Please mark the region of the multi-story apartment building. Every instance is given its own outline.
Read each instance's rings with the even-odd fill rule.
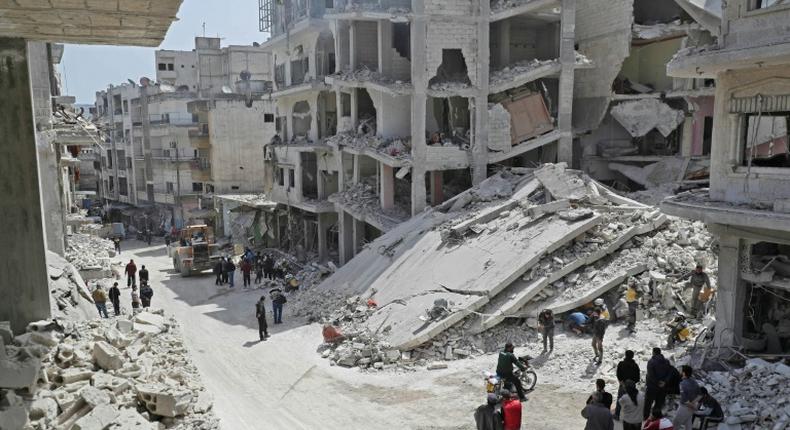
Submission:
[[[681,51],[667,66],[669,74],[680,77],[715,79],[716,85],[711,152],[710,188],[682,194],[664,201],[662,208],[666,213],[704,221],[718,238],[718,287],[716,309],[716,343],[725,346],[736,346],[772,354],[787,352],[781,341],[789,333],[787,303],[790,296],[790,157],[788,150],[788,129],[790,125],[790,59],[790,5],[772,0],[731,0],[724,3],[717,42],[700,48]]]
[[[486,178],[490,169],[505,167],[531,167],[541,162],[563,161],[611,180],[626,180],[599,151],[613,139],[600,125],[614,122],[610,113],[623,103],[653,101],[665,107],[674,124],[655,123],[644,132],[657,128],[671,139],[653,131],[647,144],[641,133],[633,137],[622,124],[617,130],[640,157],[636,169],[658,160],[654,156],[703,153],[704,115],[692,106],[692,97],[703,97],[705,106],[712,103],[712,89],[703,86],[704,80],[676,80],[651,70],[662,66],[681,47],[710,39],[710,34],[676,3],[635,0],[544,1],[434,0],[421,1],[311,0],[278,1],[260,0],[261,29],[271,36],[262,46],[270,52],[278,138],[267,148],[267,194],[289,210],[268,214],[267,226],[280,233],[281,245],[294,247],[294,241],[325,259],[331,254],[342,264],[354,256],[363,244],[431,205],[437,205]],[[674,132],[687,118],[700,125]]]
[[[97,93],[96,109],[97,119],[105,133],[105,151],[101,159],[101,193],[108,200],[143,208],[163,226],[179,225],[192,219],[201,218],[214,191],[249,189],[240,176],[255,175],[262,179],[263,143],[274,135],[274,120],[267,103],[259,98],[268,87],[268,54],[256,47],[233,46],[221,48],[219,38],[197,37],[194,51],[157,51],[155,55],[157,67],[156,83],[142,77],[139,85],[131,83],[114,86]],[[165,210],[153,215],[151,207]],[[195,106],[205,107],[205,113]]]

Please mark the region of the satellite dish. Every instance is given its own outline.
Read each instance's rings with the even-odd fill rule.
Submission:
[[[227,85],[223,85],[221,88],[222,93],[226,94],[230,94],[233,93],[232,89],[228,86]]]
[[[160,90],[161,92],[168,93],[175,92],[175,87],[169,84],[164,83],[160,82],[159,84]]]

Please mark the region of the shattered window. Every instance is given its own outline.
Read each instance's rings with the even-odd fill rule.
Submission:
[[[788,125],[790,121],[790,112],[772,112],[766,113],[745,115],[745,123],[743,139],[743,165],[770,167],[790,167],[790,154],[788,154]]]

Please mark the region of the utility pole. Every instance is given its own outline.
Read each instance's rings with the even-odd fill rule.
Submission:
[[[176,139],[170,144],[175,150],[175,158],[177,179],[176,188],[176,195],[177,203],[181,217],[182,221],[184,221],[184,212],[181,197],[180,172],[180,157],[178,145],[178,140]]]

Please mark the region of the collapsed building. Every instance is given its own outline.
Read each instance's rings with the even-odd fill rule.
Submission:
[[[172,225],[178,227],[190,222],[201,222],[213,216],[212,197],[216,194],[259,191],[263,186],[263,155],[261,144],[274,136],[274,118],[268,102],[260,98],[269,88],[269,55],[255,46],[236,46],[220,47],[220,38],[196,37],[194,51],[157,50],[155,54],[156,82],[141,77],[139,85],[132,81],[97,92],[93,119],[104,136],[97,162],[99,174],[98,194],[108,206],[111,219],[141,228],[169,230]]]
[[[665,201],[660,208],[668,214],[704,221],[719,241],[719,284],[716,313],[716,343],[721,346],[771,355],[786,354],[790,349],[787,341],[790,325],[787,309],[790,297],[788,263],[788,232],[790,228],[787,202],[790,195],[788,184],[788,112],[790,108],[790,91],[788,71],[790,40],[786,25],[790,17],[790,10],[779,2],[727,1],[721,15],[720,35],[715,44],[681,50],[668,65],[668,72],[674,76],[716,80],[710,176],[710,188],[682,193]]]

